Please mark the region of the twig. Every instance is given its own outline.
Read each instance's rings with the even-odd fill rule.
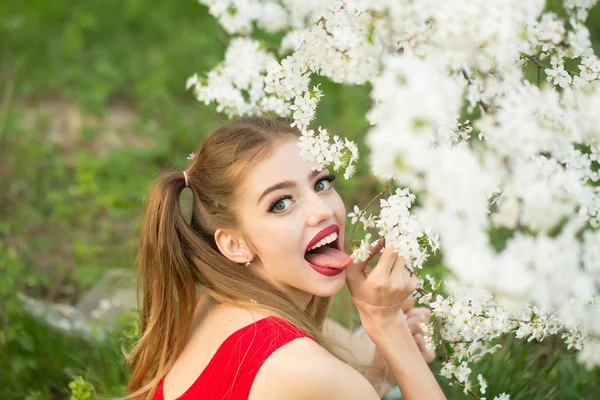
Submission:
[[[538,60],[534,57],[528,54],[524,53],[522,53],[524,57],[525,57],[538,67],[539,68],[550,69],[552,69],[547,66],[543,64]]]
[[[484,102],[480,100],[479,99],[478,103],[482,108],[485,113],[488,113],[489,111],[489,106]],[[463,76],[467,81],[470,86],[472,83],[472,82],[466,71],[467,70],[462,69],[461,72]]]
[[[444,360],[445,362],[449,362],[450,358],[450,357],[446,348],[445,344],[450,342],[445,341],[442,337],[438,329],[438,331],[439,339],[443,350],[445,355]],[[464,388],[465,388],[465,385],[460,382],[454,373],[451,374],[458,384]],[[469,394],[479,400],[479,396],[475,395],[471,390],[467,390],[468,394]]]
[[[322,16],[321,16],[315,25],[321,25],[322,28],[328,36],[333,37],[333,36],[328,30],[326,26],[326,21],[324,17]]]
[[[442,338],[441,332],[439,332],[439,325],[438,327],[438,334],[441,346],[444,352],[444,361],[448,362],[450,358],[448,351],[445,346],[447,342]]]
[[[484,340],[482,339],[476,339],[474,340],[461,340],[445,341],[445,343],[452,344],[469,344],[475,342],[482,342],[483,344]]]
[[[457,383],[462,387],[466,389],[466,390],[466,393],[470,395],[476,399],[480,399],[480,397],[478,396],[473,392],[469,389],[467,389],[466,388],[466,384],[464,384],[458,380],[457,376],[454,373],[452,374]]]
[[[536,57],[537,56],[532,56],[526,53],[522,53],[522,55],[530,61],[539,68],[548,69],[553,69],[549,66],[545,65],[539,61]],[[576,71],[568,70],[570,69],[565,69],[565,71],[572,75],[579,75]]]
[[[364,97],[364,98],[357,102],[360,103],[361,103],[369,98],[370,98],[370,94]]]
[[[521,320],[514,318],[506,318],[510,321],[520,323],[528,323],[532,321]],[[482,318],[489,318],[491,317],[481,314],[473,314],[474,316]]]
[[[360,222],[360,219],[375,200],[382,196],[386,192],[384,191],[375,196],[366,206],[357,217],[358,219],[354,225],[351,234],[351,243],[354,243],[354,235],[356,228]]]

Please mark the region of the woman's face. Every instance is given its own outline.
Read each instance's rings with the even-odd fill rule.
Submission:
[[[349,264],[350,258],[338,250],[342,248],[346,212],[342,200],[333,187],[328,170],[313,171],[311,167],[315,164],[300,158],[297,138],[292,137],[274,145],[272,154],[253,167],[247,174],[240,191],[237,213],[243,235],[255,251],[251,266],[259,276],[275,285],[289,295],[301,306],[306,306],[312,295],[330,296],[342,289],[345,283],[345,267]],[[313,262],[308,262],[305,256],[308,248],[319,242],[320,238],[326,238],[320,250],[313,251],[307,258]],[[335,237],[337,232],[337,240],[329,244],[324,244]]]

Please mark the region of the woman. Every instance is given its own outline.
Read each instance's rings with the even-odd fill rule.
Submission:
[[[300,158],[298,143],[299,131],[289,125],[293,121],[277,118],[254,118],[236,122],[213,132],[205,139],[191,165],[183,172],[166,173],[159,178],[151,194],[142,231],[138,261],[141,302],[142,336],[130,356],[133,375],[129,383],[130,397],[152,399],[312,399],[375,399],[381,397],[374,386],[382,383],[382,376],[372,370],[388,372],[399,385],[406,399],[435,399],[444,397],[411,333],[409,322],[401,307],[415,288],[416,281],[392,248],[386,248],[371,273],[365,273],[366,263],[355,263],[341,250],[346,212],[341,199],[332,186],[333,177],[327,170],[314,171],[311,163]],[[347,283],[355,302],[363,328],[370,339],[372,353],[367,350],[344,352],[335,344],[335,340],[350,343],[349,335],[339,326],[326,322],[332,298]],[[191,220],[186,222],[180,211],[179,196],[187,186],[192,190],[194,201]],[[381,242],[371,250],[373,256],[384,247]],[[196,303],[196,292],[199,287],[204,295]],[[362,368],[366,360],[373,368]]]

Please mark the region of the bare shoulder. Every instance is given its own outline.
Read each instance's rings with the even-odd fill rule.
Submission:
[[[249,400],[268,399],[312,400],[342,398],[349,400],[371,400],[380,398],[371,384],[357,371],[345,363],[339,360],[311,339],[307,338],[300,338],[292,341],[278,349],[267,359],[259,371],[252,385]]]

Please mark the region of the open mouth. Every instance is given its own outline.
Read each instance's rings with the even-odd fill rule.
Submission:
[[[304,258],[312,267],[335,269],[345,269],[352,262],[351,258],[342,251],[339,236],[339,229],[335,224],[321,231],[309,244],[309,247],[305,253]]]

